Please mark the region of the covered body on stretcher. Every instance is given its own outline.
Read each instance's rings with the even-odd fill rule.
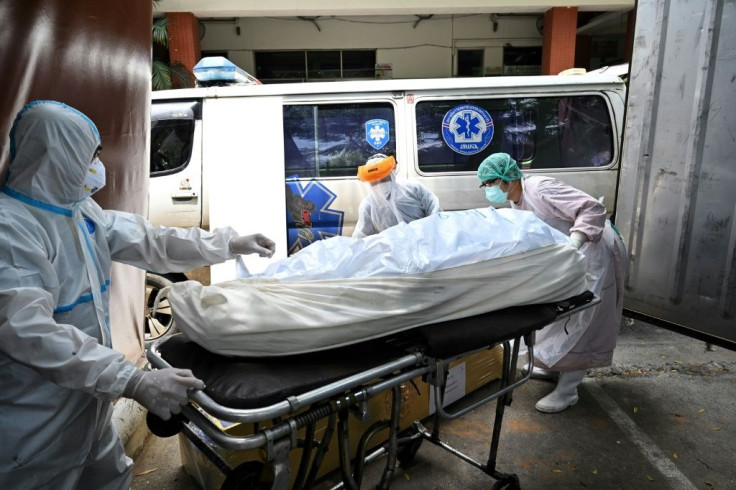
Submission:
[[[192,280],[174,284],[168,293],[175,324],[186,336],[211,352],[227,355],[261,357],[303,353],[342,346],[377,338],[422,325],[467,317],[512,306],[545,303],[566,299],[587,290],[584,257],[571,243],[568,237],[545,224],[530,212],[489,207],[464,211],[444,212],[390,228],[379,234],[363,238],[335,237],[317,242],[288,258],[274,263],[262,275],[206,286]]]
[[[452,225],[436,230],[437,236],[426,236],[436,224],[423,220],[399,227],[392,236],[381,235],[342,247],[310,247],[266,271],[266,275],[209,287],[190,284],[169,296],[177,323],[187,315],[182,334],[155,344],[148,355],[153,366],[189,368],[207,384],[204,392],[196,393],[175,425],[225,476],[224,488],[258,488],[264,478],[272,488],[309,488],[322,473],[320,467],[336,429],[342,479],[347,488],[360,488],[365,453],[372,447],[389,455],[380,486],[388,488],[397,458],[412,456],[422,438],[443,446],[438,436],[441,417],[454,418],[492,399],[499,400],[488,462],[483,464],[464,458],[505,485],[519,484],[515,476],[496,472],[495,460],[504,406],[510,403],[511,390],[527,380],[513,381],[519,342],[523,338],[529,347],[529,364],[533,350],[533,332],[596,301],[586,293],[581,256],[562,235],[535,219],[531,213],[491,209],[436,215]],[[452,415],[445,412],[443,401],[449,366],[455,359],[504,343],[499,390],[472,403]],[[422,376],[434,389],[432,394],[437,410],[431,433],[418,422],[408,436],[401,422],[401,386]],[[380,393],[391,393],[390,411],[365,430],[356,448],[347,437],[349,413],[365,413],[366,401]],[[259,448],[259,461],[232,467],[221,451],[246,451]],[[361,295],[340,295],[336,302],[318,293],[320,287],[349,289],[358,283]],[[234,435],[224,428],[230,423],[249,424],[249,433]],[[302,451],[298,469],[288,462],[293,449]],[[327,422],[321,440],[314,435],[317,421]],[[315,304],[322,300],[322,321],[315,324]],[[391,254],[364,254],[374,246]],[[258,304],[245,306],[246,315],[237,313],[247,299]],[[352,328],[347,319],[356,317],[358,328]],[[338,309],[337,321],[329,321],[333,309]],[[388,436],[372,437],[383,430]],[[395,274],[394,265],[406,274]],[[402,251],[402,241],[411,249]],[[351,273],[359,277],[337,277]]]
[[[397,459],[405,463],[413,457],[423,439],[460,454],[440,440],[440,419],[456,418],[491,400],[498,400],[488,461],[481,464],[463,455],[463,459],[498,480],[499,488],[519,488],[516,475],[497,472],[495,463],[504,409],[511,401],[511,392],[529,378],[514,380],[520,339],[529,346],[527,366],[531,372],[535,331],[552,322],[595,304],[597,299],[588,292],[568,300],[546,304],[520,306],[442,323],[427,325],[382,338],[334,349],[292,356],[260,358],[223,356],[211,353],[179,334],[154,344],[149,352],[150,363],[159,369],[170,366],[190,369],[205,382],[206,390],[192,395],[192,403],[177,417],[172,433],[148,417],[151,430],[158,435],[171,435],[179,430],[201,454],[184,466],[206,488],[278,489],[309,488],[328,471],[340,468],[345,488],[361,488],[364,461],[381,454],[388,454],[379,488],[388,488]],[[500,379],[492,393],[468,401],[462,409],[451,413],[445,412],[443,400],[450,366],[456,360],[503,343],[503,360],[494,372]],[[429,389],[436,410],[431,433],[417,420],[410,428],[402,417],[404,386],[420,377],[429,383],[415,389]],[[389,407],[377,418],[365,412],[368,401],[384,393],[391,393]],[[350,435],[350,419],[367,418],[372,423],[361,425],[359,433]],[[204,460],[216,468],[220,478],[205,469]],[[328,464],[330,451],[340,464]]]

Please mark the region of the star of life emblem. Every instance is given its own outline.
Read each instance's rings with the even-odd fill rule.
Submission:
[[[454,151],[461,154],[468,155],[479,153],[489,145],[493,137],[494,127],[490,114],[481,107],[467,104],[454,107],[444,115],[442,125],[442,135],[447,145]]]
[[[389,123],[387,120],[379,119],[373,119],[365,122],[366,136],[366,140],[374,149],[379,150],[387,144],[389,140]]]

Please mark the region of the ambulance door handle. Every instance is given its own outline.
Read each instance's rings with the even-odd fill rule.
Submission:
[[[197,193],[192,191],[180,191],[171,195],[172,201],[189,201],[197,199]]]

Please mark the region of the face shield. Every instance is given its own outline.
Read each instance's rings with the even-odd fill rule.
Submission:
[[[391,198],[394,185],[395,181],[394,174],[392,173],[386,177],[376,182],[371,182],[371,191],[377,199],[387,201]]]

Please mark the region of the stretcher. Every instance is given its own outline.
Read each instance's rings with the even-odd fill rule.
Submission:
[[[553,322],[563,319],[597,303],[599,299],[589,291],[570,299],[551,303],[511,307],[484,314],[419,327],[390,336],[344,347],[288,357],[251,358],[229,357],[211,353],[179,334],[155,342],[147,353],[152,369],[172,367],[191,369],[207,386],[204,390],[190,393],[190,403],[167,423],[148,413],[148,426],[154,434],[163,437],[180,433],[225,476],[222,489],[262,489],[312,488],[323,473],[321,466],[332,443],[336,438],[342,486],[349,489],[361,488],[366,463],[386,455],[385,467],[377,487],[389,488],[397,462],[411,462],[424,439],[442,448],[496,479],[493,488],[520,488],[517,475],[496,470],[496,460],[505,407],[510,405],[513,391],[529,379],[533,358],[535,332]],[[444,402],[449,368],[458,358],[503,345],[500,380],[494,383],[491,392],[481,390],[446,408]],[[497,402],[488,459],[485,463],[476,461],[442,441],[440,431],[443,420],[455,419],[492,400]],[[402,386],[419,378],[427,381],[436,409],[427,428],[422,420],[416,420],[408,427],[401,427]],[[380,394],[387,396],[386,416],[364,427],[356,447],[350,443],[350,418],[365,418],[368,401]],[[522,338],[527,346],[527,376],[517,376],[516,368]],[[254,459],[234,466],[227,454],[251,451]],[[248,428],[243,432],[225,430],[234,424]],[[317,437],[316,423],[321,424],[321,437]]]

